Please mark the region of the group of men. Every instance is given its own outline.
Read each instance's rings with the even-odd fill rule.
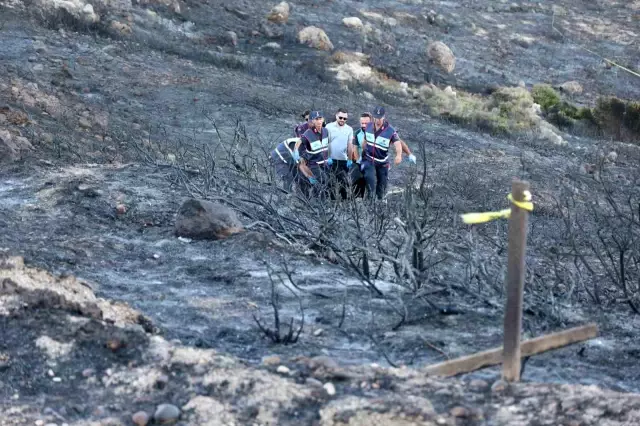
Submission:
[[[322,111],[307,111],[303,113],[304,122],[295,127],[295,137],[290,138],[279,144],[270,155],[277,174],[283,181],[285,190],[291,191],[294,181],[305,195],[323,197],[327,195],[339,195],[343,199],[348,198],[350,193],[354,196],[383,199],[386,193],[390,163],[390,149],[393,144],[395,155],[393,164],[398,165],[402,160],[403,151],[412,163],[416,163],[416,158],[386,119],[385,108],[377,105],[372,112],[361,113],[360,126],[355,132],[347,123],[348,113],[343,107],[337,110],[334,121],[327,124]]]

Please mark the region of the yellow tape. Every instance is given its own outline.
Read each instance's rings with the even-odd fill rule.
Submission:
[[[511,209],[504,209],[504,210],[489,212],[483,212],[462,214],[461,217],[465,224],[474,224],[485,223],[493,220],[505,218],[505,219],[510,217]],[[512,194],[508,194],[509,201],[515,205],[529,212],[533,211],[533,206],[531,193],[528,191],[524,191],[525,201],[517,201],[513,199]]]

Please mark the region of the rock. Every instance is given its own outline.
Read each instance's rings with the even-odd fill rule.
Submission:
[[[455,57],[452,51],[447,45],[440,41],[436,41],[429,44],[427,48],[427,54],[431,62],[435,63],[440,68],[447,73],[451,73],[455,68]]]
[[[287,374],[287,376],[290,372],[290,369],[287,367],[283,365],[279,365],[276,371],[276,372],[280,374]]]
[[[324,355],[313,357],[310,361],[310,365],[312,369],[316,369],[322,367],[333,370],[339,369],[339,365],[336,361],[329,357]]]
[[[130,35],[132,32],[131,26],[128,24],[120,22],[116,20],[112,20],[110,24],[110,28],[121,35]]]
[[[479,391],[484,390],[489,387],[488,383],[484,380],[480,379],[474,379],[468,384],[471,389]]]
[[[174,405],[170,404],[162,404],[157,407],[153,417],[155,421],[161,424],[171,423],[176,421],[179,419],[181,412],[179,408]]]
[[[452,86],[446,86],[444,90],[442,91],[446,94],[452,97],[456,97],[456,92],[450,87]]]
[[[330,382],[323,384],[323,387],[329,396],[333,396],[336,394],[336,390],[334,385]]]
[[[518,34],[515,34],[511,39],[512,42],[524,48],[528,48],[532,46],[536,40],[535,38]]]
[[[268,356],[263,358],[262,361],[262,365],[269,366],[279,365],[281,363],[281,359],[280,357],[276,355],[271,355],[273,356]]]
[[[362,30],[364,27],[362,20],[358,17],[346,17],[342,19],[343,26],[344,25],[349,28],[353,29]]]
[[[195,239],[222,239],[234,234],[239,233],[244,231],[243,226],[233,210],[220,204],[202,200],[190,199],[185,201],[179,210],[175,225],[175,234],[179,237],[185,237]]]
[[[234,47],[238,45],[238,38],[237,34],[233,31],[227,31],[225,34],[226,41]]]
[[[33,71],[36,72],[40,72],[44,70],[44,66],[41,64],[35,64],[32,68]]]
[[[91,368],[87,368],[82,371],[82,376],[86,378],[91,377],[94,375],[95,375],[95,370]]]
[[[85,117],[80,117],[79,121],[78,119],[78,124],[83,128],[87,129],[92,127],[92,125],[90,121]]]
[[[47,51],[46,45],[40,40],[35,40],[32,45],[32,47],[36,52],[41,53],[46,53]]]
[[[330,51],[334,49],[334,47],[331,41],[327,35],[324,30],[314,26],[310,26],[301,30],[298,34],[298,39],[299,43],[308,45],[310,47],[320,50]]]
[[[18,160],[21,156],[23,151],[33,150],[32,144],[25,137],[14,135],[7,130],[0,129],[0,159],[8,159],[13,161]]]
[[[118,204],[116,207],[116,213],[119,215],[124,215],[127,211],[127,206],[123,204]]]
[[[501,392],[507,389],[509,385],[505,380],[501,379],[493,383],[491,387],[491,391],[495,393]]]
[[[469,415],[469,410],[463,407],[459,406],[452,408],[450,411],[451,416],[459,418],[462,417],[462,418],[470,416]]]
[[[273,7],[267,16],[267,20],[274,23],[283,24],[287,22],[289,18],[290,11],[290,7],[287,2],[283,1]]]
[[[133,423],[138,426],[145,426],[148,424],[149,420],[149,416],[146,412],[142,411],[140,411],[133,414],[132,419]]]
[[[618,157],[618,153],[615,151],[610,151],[606,156],[606,161],[611,162],[609,163],[614,163],[616,162]]]
[[[583,88],[581,84],[579,82],[575,81],[569,81],[564,83],[557,87],[560,89],[560,90],[571,95],[579,94],[583,92]]]
[[[279,50],[281,49],[281,45],[279,43],[275,42],[268,42],[270,43],[266,43],[263,47],[265,49],[275,50]]]
[[[323,385],[321,381],[312,377],[308,377],[305,379],[305,383],[309,385],[314,387],[321,388],[323,387]]]

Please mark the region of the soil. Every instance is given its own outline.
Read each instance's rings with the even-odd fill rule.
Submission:
[[[613,149],[619,155],[608,171],[622,188],[632,188],[640,155],[636,147],[567,134],[568,146],[551,146],[529,138],[497,138],[431,118],[410,99],[373,87],[339,84],[325,62],[329,54],[296,44],[296,31],[311,24],[324,28],[337,49],[370,53],[372,65],[392,78],[415,86],[426,81],[481,93],[506,85],[579,81],[585,90],[571,99],[578,103],[591,104],[600,95],[640,98],[637,79],[582,48],[587,48],[632,69],[640,68],[637,36],[640,31],[637,2],[555,2],[553,7],[538,3],[385,1],[371,7],[356,1],[294,2],[287,25],[267,24],[264,17],[272,5],[259,2],[204,2],[180,5],[180,14],[160,3],[136,4],[124,12],[95,3],[102,22],[93,25],[69,16],[51,15],[37,3],[0,0],[0,103],[27,116],[28,122],[6,124],[29,139],[35,148],[15,162],[0,160],[0,250],[59,276],[75,276],[102,299],[125,302],[133,308],[105,322],[108,301],[89,309],[43,301],[0,316],[2,334],[0,391],[4,414],[0,424],[30,424],[39,419],[59,424],[131,424],[130,415],[168,401],[181,408],[192,402],[180,420],[185,424],[407,424],[501,424],[636,424],[639,404],[637,398],[612,392],[640,392],[637,334],[640,323],[621,303],[594,307],[582,293],[549,307],[526,297],[525,333],[533,336],[593,321],[601,328],[597,339],[529,359],[523,374],[524,383],[498,392],[488,388],[501,374],[496,367],[448,381],[420,378],[420,366],[501,345],[504,298],[499,288],[486,292],[466,277],[465,264],[471,246],[485,260],[499,252],[484,246],[483,234],[504,235],[505,224],[496,224],[488,231],[470,232],[451,218],[439,249],[446,260],[434,270],[433,294],[428,301],[412,300],[390,279],[377,283],[386,295],[401,294],[410,308],[410,322],[394,330],[399,318],[385,301],[372,296],[354,274],[318,256],[296,253],[270,234],[252,230],[221,241],[186,241],[173,235],[174,216],[187,194],[176,182],[167,161],[154,166],[144,161],[146,150],[171,152],[181,139],[204,144],[231,138],[240,119],[266,148],[289,136],[302,110],[314,107],[330,112],[343,105],[355,116],[375,102],[384,103],[402,137],[414,148],[423,141],[430,184],[441,199],[456,200],[445,209],[448,215],[502,206],[512,176],[529,179],[537,197],[537,212],[532,216],[528,261],[542,281],[552,283],[545,259],[552,241],[561,240],[562,218],[553,213],[553,199],[569,189],[580,197],[595,192],[594,176],[580,172]],[[294,270],[295,292],[281,291],[281,318],[305,324],[297,344],[274,345],[260,333],[253,317],[273,328],[268,264],[277,269],[285,261]],[[443,75],[425,58],[426,43],[443,40],[458,57],[455,72]],[[74,348],[53,362],[35,342],[43,335]],[[379,30],[366,37],[340,23],[347,16],[359,16]],[[340,374],[322,374],[310,359],[324,355],[339,365]],[[406,183],[410,164],[391,170],[393,189]],[[338,395],[333,398],[306,377],[334,382]],[[113,19],[128,24],[132,33],[120,33],[108,25]],[[283,378],[274,372],[281,363],[293,372]],[[236,32],[238,45],[228,42],[226,31]],[[278,365],[267,365],[266,356],[280,356]],[[488,273],[503,277],[499,261]],[[113,350],[107,347],[111,341],[126,342]],[[531,37],[524,48],[517,34]],[[67,285],[51,277],[50,287]],[[117,212],[119,203],[128,207],[125,215]],[[362,14],[364,8],[383,17]],[[275,40],[280,48],[264,47]],[[269,387],[283,390],[270,396]]]

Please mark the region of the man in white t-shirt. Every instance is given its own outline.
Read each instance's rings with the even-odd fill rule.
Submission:
[[[348,114],[344,108],[339,108],[336,114],[336,121],[327,124],[326,127],[329,133],[329,158],[327,163],[331,168],[331,181],[333,184],[332,193],[339,191],[342,199],[346,199],[348,194],[347,189],[349,185],[348,179],[349,175],[349,170],[352,166],[353,138],[353,129],[347,124]]]

